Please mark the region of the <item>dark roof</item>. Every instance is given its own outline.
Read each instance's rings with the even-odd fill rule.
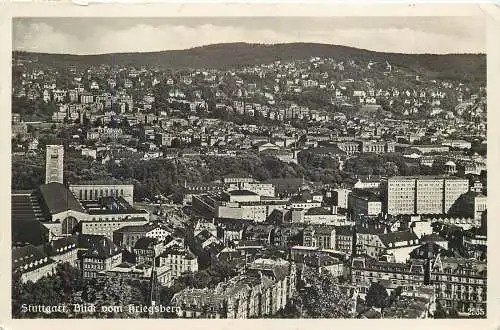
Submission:
[[[432,234],[424,236],[423,235],[420,239],[421,242],[438,242],[447,241],[446,239],[442,237],[435,233],[432,233]]]
[[[129,209],[101,209],[97,210],[89,210],[88,213],[90,215],[95,215],[114,214],[147,214],[149,213],[145,210]]]
[[[77,246],[78,240],[76,236],[67,236],[69,237],[64,237],[51,242],[45,246],[45,252],[50,256],[58,255],[66,253],[69,251],[76,250]]]
[[[435,256],[438,254],[442,256],[446,256],[449,257],[454,256],[453,252],[444,248],[436,243],[432,241],[428,241],[430,242],[427,242],[421,246],[411,251],[409,255],[411,259],[425,259],[429,257]]]
[[[138,239],[134,246],[134,249],[142,249],[144,250],[153,248],[153,247],[157,242],[158,241],[154,238],[148,237],[142,237]]]
[[[144,232],[148,232],[156,227],[150,224],[146,224],[144,225],[135,225],[125,226],[118,229],[113,232],[116,233],[133,233],[140,232],[140,233]],[[145,218],[142,219],[146,220]]]
[[[39,190],[42,198],[50,213],[55,214],[63,212],[68,210],[72,210],[77,212],[86,213],[86,211],[75,197],[72,192],[63,185],[62,183],[52,182],[47,184],[41,185],[39,186]]]
[[[380,198],[373,192],[368,190],[355,189],[351,194],[354,198],[354,196],[365,200],[371,202],[380,202]]]
[[[32,245],[27,245],[27,246],[15,248],[12,249],[12,269],[15,271],[27,272],[44,266],[48,264],[54,262],[49,258],[48,258],[47,254],[40,249]],[[27,269],[23,268],[27,266]]]
[[[313,225],[308,227],[304,230],[314,230],[315,234],[322,234],[331,235],[333,231],[334,233],[335,231],[335,226],[331,225]]]
[[[263,264],[254,262],[248,266],[248,273],[257,273],[261,272],[264,275],[270,278],[275,279],[279,281],[283,280],[285,277],[289,275],[289,268],[288,264]]]
[[[228,192],[230,195],[237,196],[244,196],[249,195],[253,196],[258,195],[257,193],[247,190],[233,190]]]
[[[111,240],[104,236],[98,235],[93,235],[83,234],[78,236],[78,248],[85,250],[82,255],[86,256],[98,258],[108,258],[116,255],[122,252],[121,251],[118,246],[114,244]]]
[[[204,229],[195,236],[195,238],[203,242],[207,240],[212,237],[214,237],[208,230]]]
[[[49,238],[49,230],[43,224],[36,220],[31,220],[29,221],[12,221],[11,234],[12,232],[12,242],[14,245],[21,244],[32,244],[37,246],[43,244],[47,242]]]
[[[323,146],[315,148],[312,148],[308,149],[309,152],[313,154],[317,154],[321,155],[326,154],[344,154],[346,153],[342,150],[336,145],[331,145],[327,146]]]
[[[350,226],[336,226],[335,229],[336,230],[335,234],[339,236],[352,236],[354,231],[353,232],[353,228]]]
[[[304,214],[309,215],[327,215],[332,214],[332,211],[330,209],[323,207],[314,207],[316,208],[311,208]]]
[[[392,243],[399,242],[409,241],[414,240],[418,240],[418,236],[414,233],[409,231],[399,231],[397,232],[391,232],[384,234],[380,234],[379,237],[381,240],[386,246]]]
[[[225,224],[238,223],[242,225],[243,226],[249,226],[254,224],[255,222],[254,220],[242,219],[224,218],[215,218],[215,224],[220,224],[224,225]]]
[[[378,226],[370,225],[366,227],[364,226],[356,226],[356,232],[360,234],[370,234],[375,235],[379,234],[380,235],[385,233],[387,229],[385,229],[387,228],[383,225]]]

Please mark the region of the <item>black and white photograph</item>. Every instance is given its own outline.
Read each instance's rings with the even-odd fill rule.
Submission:
[[[487,23],[483,16],[362,16],[302,17],[280,16],[131,17],[12,17],[11,159],[11,318],[17,319],[484,319],[488,317],[487,234]]]

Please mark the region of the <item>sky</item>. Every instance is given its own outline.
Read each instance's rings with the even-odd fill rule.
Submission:
[[[342,45],[377,51],[404,53],[486,53],[486,25],[482,19],[469,17],[292,17],[248,17],[202,18],[198,17],[174,18],[56,18],[13,18],[13,50],[52,53],[79,54],[95,54],[125,52],[141,52],[185,49],[217,43],[240,42],[271,44],[297,42],[309,42]]]

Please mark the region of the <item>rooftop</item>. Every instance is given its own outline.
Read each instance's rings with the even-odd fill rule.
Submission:
[[[102,258],[106,259],[121,253],[121,250],[111,240],[104,236],[98,235],[93,235],[83,234],[78,236],[78,248],[84,249],[83,255],[88,256],[86,257]]]
[[[51,214],[57,214],[66,211],[70,210],[82,213],[86,213],[86,211],[70,190],[60,183],[53,182],[39,186],[39,191],[44,202],[48,209]]]

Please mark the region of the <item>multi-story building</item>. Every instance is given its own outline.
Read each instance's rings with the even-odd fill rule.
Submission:
[[[117,266],[102,273],[97,274],[100,276],[104,276],[110,278],[115,278],[131,280],[139,280],[145,282],[150,283],[152,275],[153,270],[153,266],[148,264],[132,264],[127,262],[123,262]],[[156,276],[156,280],[159,285],[169,287],[172,283],[171,270],[165,267],[155,267]]]
[[[80,223],[81,227],[81,234],[102,235],[112,240],[114,236],[114,232],[119,230],[124,227],[133,226],[141,226],[146,225],[149,221],[143,217],[139,217],[129,218],[123,217],[125,218],[119,219],[118,218],[111,220],[112,219],[94,220],[83,221]]]
[[[390,153],[395,151],[395,143],[393,142],[377,141],[362,141],[361,147],[361,151],[367,153]]]
[[[369,287],[374,282],[378,282],[385,280],[387,290],[388,289],[393,289],[399,286],[403,287],[406,290],[410,290],[424,285],[425,274],[424,267],[424,262],[417,260],[407,263],[395,263],[380,261],[367,257],[357,257],[353,259],[351,269],[351,282],[361,287]]]
[[[304,229],[303,234],[303,246],[310,247],[317,247],[321,249],[335,249],[335,227],[330,225],[311,225]]]
[[[112,196],[117,197],[121,197],[126,200],[129,204],[133,205],[134,187],[130,184],[115,184],[111,183],[109,184],[82,184],[70,185],[69,190],[81,201],[96,201],[103,197],[107,197]]]
[[[306,211],[298,211],[292,210],[293,213],[299,212],[302,216],[301,222],[309,224],[325,224],[338,226],[343,225],[347,225],[351,223],[347,219],[346,214],[339,214],[336,207],[328,208],[321,207],[317,208],[311,208]],[[293,219],[295,223],[296,219]]]
[[[354,230],[352,226],[338,226],[335,230],[335,249],[343,252],[349,255],[353,253]]]
[[[83,104],[89,104],[94,102],[94,97],[92,93],[88,92],[84,92],[80,94],[80,102]]]
[[[54,260],[50,259],[46,253],[40,249],[32,245],[28,245],[21,247],[14,247],[12,250],[12,269],[14,274],[19,274],[21,282],[25,283],[29,281],[36,282],[43,277],[51,275],[55,272],[55,268],[57,264]]]
[[[335,202],[336,199],[336,205],[340,208],[348,209],[348,197],[351,192],[351,190],[342,188],[338,188],[333,190],[334,193],[332,194]]]
[[[239,275],[217,285],[216,289],[185,289],[174,295],[171,301],[172,305],[178,307],[178,316],[186,318],[246,318],[270,316],[283,309],[295,291],[296,275],[295,264],[280,260],[258,259],[248,266],[246,274]]]
[[[122,263],[122,250],[117,246],[108,238],[100,235],[82,235],[84,234],[78,236],[78,258],[80,262],[80,267],[84,278],[97,278],[98,274],[112,269]]]
[[[370,192],[361,190],[355,190],[349,195],[348,202],[348,208],[354,221],[360,215],[366,215],[373,216],[378,215],[382,213],[382,203],[380,199],[374,194]]]
[[[147,237],[143,237],[138,239],[134,246],[133,251],[135,255],[135,259],[136,263],[146,263],[152,265],[156,257],[160,255],[165,249],[165,245],[161,242],[154,238]]]
[[[209,218],[225,218],[253,220],[259,222],[264,222],[271,213],[275,210],[285,209],[289,204],[288,200],[274,199],[261,200],[259,195],[248,191],[236,190],[228,193],[224,193],[220,195],[214,194],[210,194],[196,195],[192,197],[192,204],[195,211]],[[315,203],[320,205],[322,203]]]
[[[467,179],[456,178],[452,177],[393,177],[388,179],[386,185],[386,197],[387,213],[391,215],[406,214],[446,214],[450,212],[451,208],[460,196],[468,191],[469,183]]]
[[[433,267],[431,275],[431,280],[436,290],[437,296],[436,298],[444,309],[450,310],[455,309],[457,312],[470,313],[470,309],[481,310],[486,314],[487,306],[487,265],[486,261],[479,261],[475,259],[450,258],[436,258]]]
[[[471,217],[475,219],[481,219],[483,213],[487,211],[487,197],[479,192],[469,191],[458,198],[456,203],[451,207],[450,214],[458,216],[464,216]]]
[[[154,238],[161,242],[164,242],[166,238],[170,236],[171,232],[168,230],[159,226],[150,224],[146,224],[144,225],[128,225],[117,230],[113,231],[113,242],[119,246],[126,249],[130,250],[140,238],[145,237]]]
[[[76,236],[68,236],[52,241],[48,243],[43,247],[49,258],[53,260],[58,264],[67,263],[74,267],[78,266],[77,250],[77,245],[78,241]]]
[[[62,145],[47,145],[46,156],[46,168],[45,183],[57,182],[63,184],[63,174],[64,166],[63,168],[64,148]]]
[[[160,260],[159,265],[160,267],[165,266],[172,270],[171,275],[173,280],[178,277],[183,273],[186,272],[196,272],[198,269],[198,263],[197,258],[188,248],[173,246],[168,248],[160,254]]]

